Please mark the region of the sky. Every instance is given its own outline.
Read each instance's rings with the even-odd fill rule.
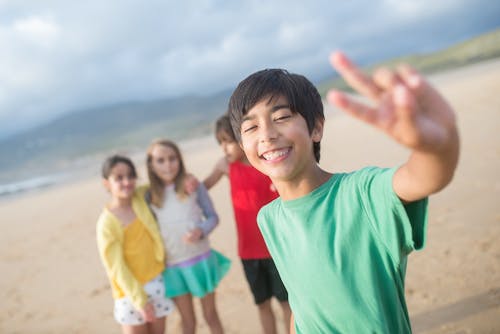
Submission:
[[[500,2],[489,0],[409,0],[243,1],[201,0],[167,1],[97,0],[76,1],[57,0],[0,0],[0,139],[49,121],[66,113],[120,102],[141,101],[188,95],[206,95],[234,88],[240,80],[259,69],[277,67],[305,75],[314,82],[335,74],[328,64],[328,54],[334,50],[342,50],[359,63],[368,63],[402,54],[429,52],[500,27]]]

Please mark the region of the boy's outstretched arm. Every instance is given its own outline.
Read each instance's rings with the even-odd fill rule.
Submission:
[[[223,156],[216,164],[210,175],[206,177],[203,183],[207,190],[208,190],[214,186],[220,180],[223,175],[227,175],[228,173],[228,168],[229,170],[227,159]]]
[[[332,54],[330,59],[333,66],[356,91],[373,101],[374,105],[370,106],[337,91],[329,91],[327,100],[341,109],[362,120],[382,130],[399,143],[407,147],[412,151],[407,162],[400,167],[394,176],[393,183],[394,190],[401,200],[408,202],[415,201],[438,191],[443,188],[451,181],[458,161],[459,149],[459,140],[454,111],[436,89],[431,86],[424,78],[408,66],[400,66],[395,72],[383,67],[370,76],[364,74],[341,53],[337,52]]]

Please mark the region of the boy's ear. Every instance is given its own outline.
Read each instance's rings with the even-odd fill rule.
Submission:
[[[320,142],[322,138],[323,134],[324,122],[324,120],[316,120],[315,123],[315,125],[312,131],[311,136],[313,142]]]

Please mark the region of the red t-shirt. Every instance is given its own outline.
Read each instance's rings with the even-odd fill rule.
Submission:
[[[267,204],[278,197],[278,192],[274,190],[271,180],[253,167],[239,162],[234,162],[229,165],[229,178],[231,189],[231,194],[236,225],[238,236],[238,250],[240,258],[245,259],[262,259],[271,257],[257,224],[257,215],[262,206]]]

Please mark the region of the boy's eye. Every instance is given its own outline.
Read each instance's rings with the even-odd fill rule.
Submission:
[[[292,116],[290,115],[283,115],[276,117],[275,120],[276,121],[284,120],[289,118]]]
[[[274,112],[273,119],[275,121],[280,121],[285,120],[292,117],[292,115],[291,111],[284,108],[279,110],[275,113]]]
[[[255,125],[248,125],[250,126],[243,127],[242,130],[243,133],[247,133],[257,128],[256,127]]]

